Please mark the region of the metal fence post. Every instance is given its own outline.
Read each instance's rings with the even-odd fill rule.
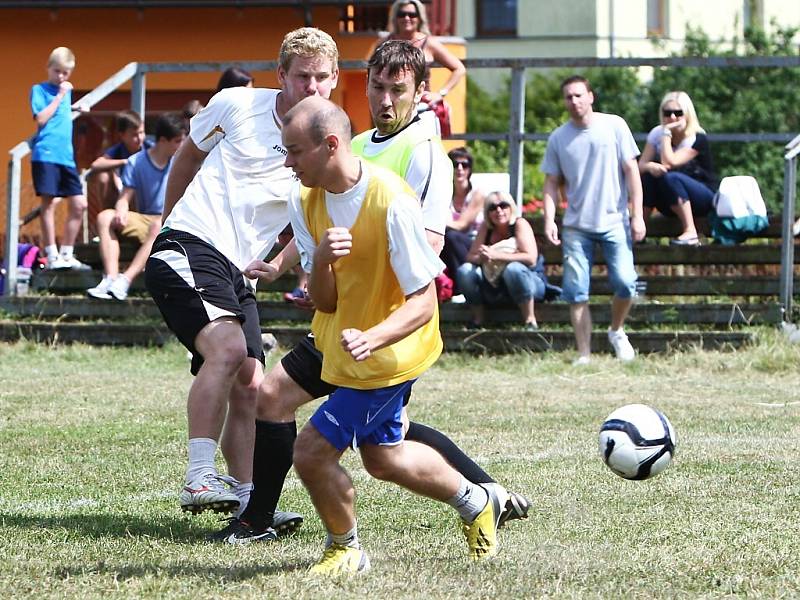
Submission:
[[[4,254],[8,263],[4,283],[4,292],[6,296],[15,296],[17,279],[17,252],[19,229],[20,196],[21,184],[21,157],[12,150],[12,157],[9,161],[8,166],[7,195],[7,217],[6,222],[7,226],[5,250]]]
[[[785,163],[782,224],[782,243],[780,281],[780,300],[783,313],[783,320],[790,323],[792,319],[794,266],[794,241],[793,226],[795,218],[796,178],[796,165],[797,155],[800,150],[800,144],[785,155]]]
[[[510,191],[518,206],[519,213],[523,203],[523,168],[524,164],[523,147],[524,122],[525,116],[525,97],[526,79],[525,68],[520,66],[512,66],[510,103],[509,146],[509,161]]]
[[[145,93],[146,89],[145,72],[140,64],[137,64],[135,73],[132,78],[131,97],[131,109],[139,114],[144,121],[145,115]]]

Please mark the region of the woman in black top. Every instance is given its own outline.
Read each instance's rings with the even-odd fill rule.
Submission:
[[[676,216],[680,219],[683,232],[670,243],[678,245],[700,245],[694,221],[694,215],[705,216],[713,207],[713,198],[718,186],[707,137],[700,124],[690,97],[684,91],[674,91],[665,94],[660,106],[661,124],[652,129],[648,135],[646,144],[639,160],[639,169],[642,176],[644,206],[653,207],[666,216]]]

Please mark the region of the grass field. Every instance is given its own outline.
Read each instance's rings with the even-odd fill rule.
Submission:
[[[800,350],[765,329],[756,347],[734,353],[693,352],[645,357],[625,366],[601,356],[588,368],[572,369],[569,354],[445,358],[416,385],[411,416],[446,431],[503,483],[533,499],[532,517],[501,529],[501,552],[493,562],[470,564],[453,510],[368,478],[353,455],[345,459],[359,491],[360,535],[374,568],[362,577],[342,582],[317,581],[304,572],[320,556],[324,534],[307,497],[293,474],[286,487],[284,507],[305,513],[308,521],[296,536],[278,543],[237,547],[202,544],[204,534],[220,526],[213,516],[183,517],[176,502],[185,462],[185,396],[190,380],[185,352],[177,346],[148,350],[48,347],[25,343],[0,346],[0,591],[5,597],[158,598],[289,598],[740,597],[800,597]],[[671,468],[651,481],[627,482],[608,471],[597,454],[597,431],[606,414],[631,401],[656,405],[669,416],[678,433],[678,454]]]

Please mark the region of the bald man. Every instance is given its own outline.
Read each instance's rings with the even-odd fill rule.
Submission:
[[[293,463],[329,534],[323,557],[311,570],[320,575],[354,574],[369,568],[369,560],[358,541],[352,480],[338,462],[347,448],[359,449],[365,468],[373,477],[395,483],[424,496],[451,504],[460,514],[472,559],[481,559],[497,554],[497,522],[506,499],[495,488],[472,484],[429,446],[403,440],[402,405],[416,379],[434,363],[443,349],[438,327],[438,308],[433,280],[443,265],[427,241],[419,204],[413,190],[395,173],[357,158],[350,148],[350,120],[340,108],[323,98],[306,98],[285,114],[282,135],[287,153],[286,162],[301,182],[290,194],[289,213],[304,270],[309,273],[309,293],[317,308],[312,324],[316,347],[323,353],[322,380],[336,388],[312,416],[297,438]]]

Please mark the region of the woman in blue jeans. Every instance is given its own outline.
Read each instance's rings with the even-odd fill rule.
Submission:
[[[505,304],[512,302],[519,307],[524,325],[531,331],[538,328],[534,312],[534,302],[545,297],[545,282],[542,275],[537,246],[530,224],[524,219],[516,217],[516,206],[508,193],[494,192],[488,195],[484,205],[484,220],[468,253],[464,264],[456,271],[456,281],[472,313],[472,328],[481,326],[485,317],[485,305]]]
[[[713,208],[713,198],[719,183],[715,173],[707,136],[700,125],[691,98],[683,90],[666,93],[659,107],[661,123],[649,132],[646,144],[638,162],[642,180],[644,205],[655,209],[667,216],[677,216],[682,226],[682,233],[670,242],[675,245],[700,245],[693,216],[705,216]]]

